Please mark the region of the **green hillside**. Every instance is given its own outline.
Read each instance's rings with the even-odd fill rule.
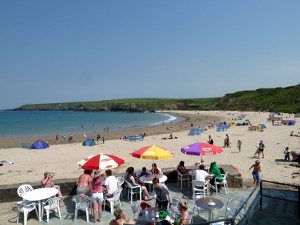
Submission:
[[[300,112],[300,83],[299,85],[283,88],[278,88],[258,89],[254,91],[244,91],[227,94],[222,98],[218,101],[217,108],[223,110],[234,110],[257,111],[273,111],[286,112],[293,113]]]
[[[63,110],[86,111],[117,111],[140,112],[146,111],[169,110],[229,110],[252,111],[276,111],[293,113],[300,112],[300,83],[299,85],[283,88],[277,88],[259,89],[252,91],[243,91],[227,94],[221,98],[205,98],[183,99],[172,99],[150,98],[121,99],[100,101],[84,102],[53,103],[45,104],[36,104],[24,105],[14,110]]]

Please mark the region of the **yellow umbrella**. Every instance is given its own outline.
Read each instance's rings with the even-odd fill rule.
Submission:
[[[132,156],[138,158],[147,159],[158,160],[162,160],[169,159],[174,157],[174,154],[170,152],[164,148],[155,146],[156,145],[151,145],[153,146],[147,146],[137,150],[131,153]]]

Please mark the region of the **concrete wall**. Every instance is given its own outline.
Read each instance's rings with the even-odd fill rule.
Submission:
[[[17,194],[17,190],[20,185],[24,184],[26,183],[20,183],[22,184],[6,185],[1,185],[0,188],[0,203],[14,201],[20,201],[21,199]],[[240,174],[236,171],[234,167],[229,165],[222,165],[224,166],[219,166],[225,170],[223,171],[227,171],[229,175],[227,179],[228,185],[229,187],[236,188],[242,188],[243,184],[242,178]],[[76,192],[76,179],[58,179],[54,180],[55,184],[60,186],[62,194],[65,195],[74,195]],[[177,174],[176,170],[173,169],[175,168],[167,168],[163,170],[163,172],[168,178],[169,179],[165,182],[168,183],[175,183],[177,180]],[[34,187],[32,188],[40,188],[41,186],[40,182],[35,182],[37,183],[28,183]],[[198,167],[194,166],[192,167],[188,167],[188,169],[195,169]],[[124,174],[115,174],[115,176],[121,176]]]

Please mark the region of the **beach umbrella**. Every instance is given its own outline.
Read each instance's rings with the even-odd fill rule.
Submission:
[[[185,153],[183,154],[192,155],[200,156],[207,155],[214,155],[219,154],[223,152],[223,149],[219,147],[208,143],[202,142],[198,142],[186,146],[181,149],[181,152]]]
[[[89,159],[95,156],[96,155],[91,155],[89,156],[88,156],[81,160],[76,163],[80,166],[78,167],[80,167],[86,163]]]
[[[170,152],[164,148],[155,146],[156,145],[151,145],[153,146],[146,146],[139,149],[129,154],[132,154],[130,155],[136,158],[147,159],[158,160],[162,160],[169,159],[174,157],[174,154]]]
[[[99,170],[110,169],[118,167],[124,164],[125,162],[124,160],[112,154],[101,153],[96,155],[95,155],[88,159],[82,166],[83,169],[95,170]]]

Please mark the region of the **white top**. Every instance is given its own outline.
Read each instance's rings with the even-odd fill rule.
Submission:
[[[38,201],[50,198],[50,197],[55,196],[58,192],[59,191],[55,188],[38,188],[26,193],[23,195],[23,199],[29,201]]]
[[[195,180],[204,182],[205,184],[206,182],[205,178],[210,175],[205,171],[203,170],[195,170]]]
[[[109,194],[111,194],[118,190],[118,181],[116,177],[114,176],[110,176],[106,178],[104,184],[105,185],[107,186],[107,190]]]
[[[153,178],[157,177],[158,178],[160,183],[162,183],[166,181],[167,180],[167,176],[164,175],[152,174],[147,176],[146,175],[141,177],[140,178],[139,180],[144,183],[152,184],[152,182]]]

